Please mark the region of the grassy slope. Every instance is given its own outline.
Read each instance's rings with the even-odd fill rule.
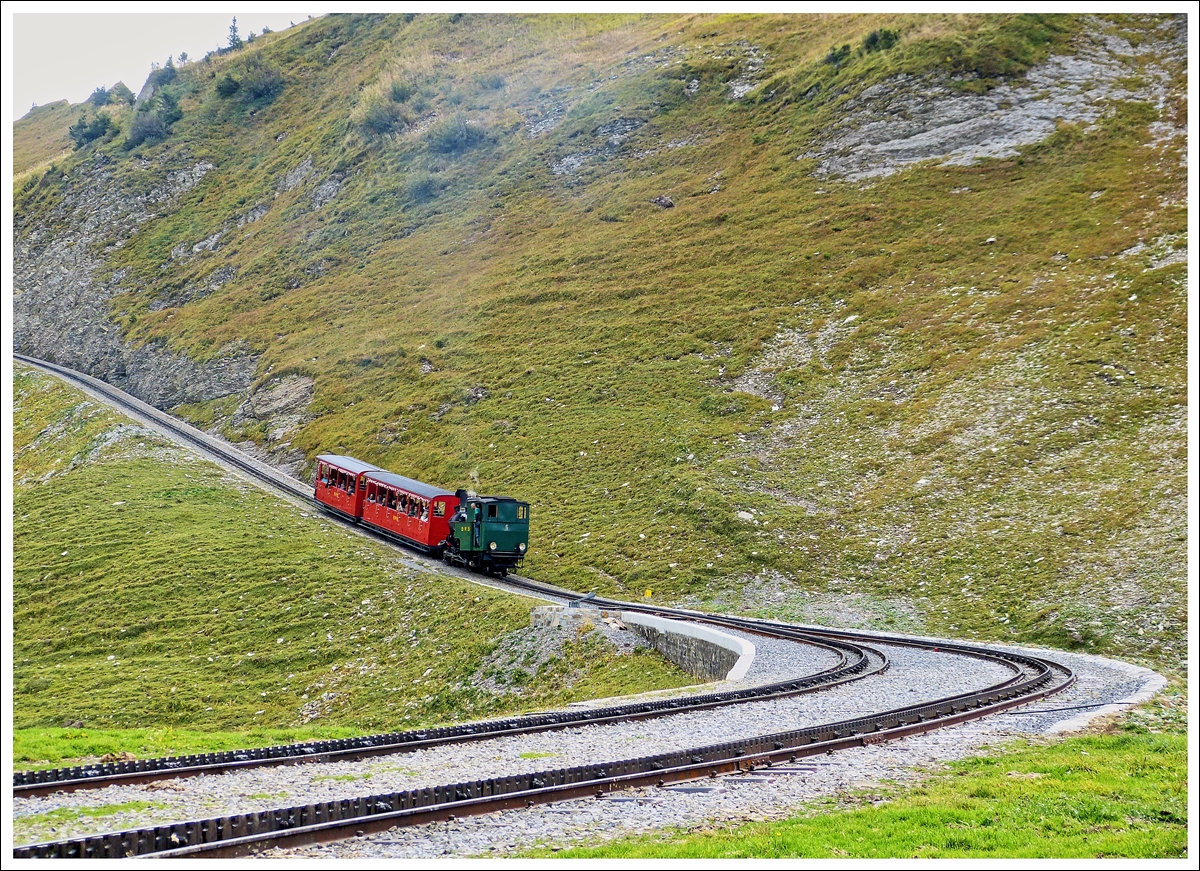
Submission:
[[[72,145],[67,130],[78,118],[80,108],[71,106],[65,99],[33,109],[14,124],[13,176],[19,185],[27,173],[37,170],[53,160],[69,153]]]
[[[395,729],[694,682],[656,655],[615,656],[589,637],[578,638],[517,695],[496,698],[472,685],[472,677],[501,635],[527,625],[530,602],[450,578],[406,570],[395,551],[343,531],[165,443],[47,376],[22,371],[16,376],[14,536],[14,755],[19,763],[122,750],[139,755]]]

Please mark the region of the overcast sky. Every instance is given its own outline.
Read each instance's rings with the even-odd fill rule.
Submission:
[[[148,8],[140,3],[123,11],[93,14],[94,5],[13,3],[11,20],[13,74],[8,79],[14,117],[25,115],[34,103],[41,105],[63,99],[79,104],[98,86],[110,87],[121,80],[136,93],[149,75],[152,62],[164,64],[169,55],[178,58],[182,51],[199,60],[205,53],[228,44],[230,23],[235,15],[242,39],[252,32],[260,34],[264,25],[277,32],[318,12],[301,12],[289,5],[262,3],[254,5],[255,12],[211,4],[177,4],[171,7],[187,11],[175,13],[150,14],[133,11]],[[121,10],[121,3],[104,7]]]

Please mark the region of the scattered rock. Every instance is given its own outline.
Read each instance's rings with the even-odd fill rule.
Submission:
[[[314,209],[319,209],[334,199],[342,189],[345,175],[336,173],[317,186],[312,195],[312,204]]]
[[[616,146],[621,144],[628,139],[629,135],[645,124],[644,119],[629,117],[622,117],[598,126],[592,130],[592,135],[605,138],[609,145]]]
[[[266,215],[269,210],[269,206],[265,204],[259,203],[237,218],[237,227],[241,228],[248,224],[256,222]]]
[[[105,754],[101,756],[100,761],[106,763],[136,761],[137,757],[133,754],[126,751]]]
[[[566,114],[566,105],[558,100],[540,106],[524,118],[526,136],[534,138],[544,133],[551,131],[560,125]]]
[[[161,176],[147,194],[138,196],[113,175],[110,160],[98,154],[95,159],[81,163],[63,187],[62,196],[48,215],[34,219],[17,216],[13,248],[14,261],[13,330],[14,348],[26,354],[80,370],[122,389],[159,408],[204,401],[246,390],[251,385],[258,358],[239,342],[230,343],[204,363],[168,351],[158,343],[130,347],[109,315],[109,301],[115,296],[138,288],[125,286],[126,274],[119,270],[103,283],[97,276],[102,264],[96,251],[118,249],[148,220],[172,208],[176,197],[196,186],[215,166],[203,161],[177,169],[171,168],[165,156],[160,163],[144,160],[138,170]],[[190,288],[181,296],[182,302],[203,294],[203,287]],[[222,282],[225,274],[214,272],[210,284]]]
[[[664,195],[660,195],[651,199],[651,203],[652,203],[664,209],[669,209],[674,207],[675,205],[673,201],[669,196]]]
[[[313,170],[313,164],[312,157],[309,156],[297,166],[287,173],[281,178],[278,186],[279,192],[288,192],[292,190],[302,183]]]

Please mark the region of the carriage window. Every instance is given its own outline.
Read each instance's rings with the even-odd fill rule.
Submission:
[[[444,517],[446,507],[445,503],[439,502],[434,504],[434,517]]]
[[[389,509],[395,510],[397,505],[396,498],[396,493],[392,490],[387,490],[387,505]]]
[[[528,520],[528,505],[520,505],[518,508],[518,520]]]
[[[488,505],[487,516],[489,518],[497,518],[497,505],[495,504]]]

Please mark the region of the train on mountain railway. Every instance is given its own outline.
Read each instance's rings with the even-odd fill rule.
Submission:
[[[328,512],[371,529],[387,537],[454,564],[502,577],[518,567],[528,548],[529,504],[509,497],[480,496],[462,489],[453,492],[393,473],[351,457],[323,453],[318,456],[314,484],[314,499]]]

